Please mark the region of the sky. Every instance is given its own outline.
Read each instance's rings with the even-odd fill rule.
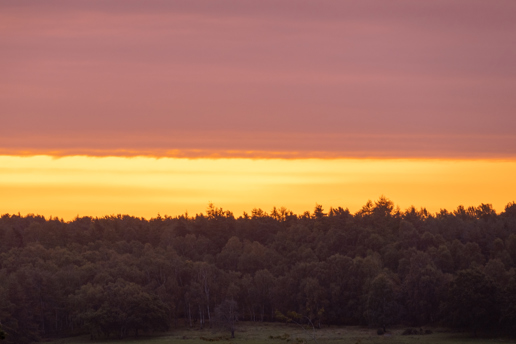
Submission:
[[[99,216],[125,214],[148,218],[164,215],[175,216],[187,213],[192,216],[206,212],[209,202],[218,208],[232,211],[237,217],[256,208],[269,212],[275,207],[284,207],[298,214],[308,211],[312,212],[317,204],[323,205],[324,210],[341,206],[355,213],[370,199],[375,201],[384,194],[403,210],[413,205],[418,209],[423,206],[433,213],[443,209],[454,210],[458,205],[475,206],[489,202],[497,211],[503,211],[516,189],[516,161],[415,159],[277,159],[207,158],[187,159],[183,158],[66,156],[57,158],[49,156],[0,156],[0,189],[3,195],[1,202],[4,213],[41,214],[70,220],[78,216]]]
[[[0,203],[0,213],[10,212],[99,215],[119,212],[151,217],[164,208],[171,215],[204,210],[208,202],[220,199],[221,205],[237,209],[267,208],[276,200],[289,208],[311,210],[316,203],[354,208],[383,194],[404,206],[415,204],[439,211],[438,207],[492,203],[498,211],[515,199],[516,188],[510,176],[516,156],[516,3],[512,0],[485,1],[471,0],[399,1],[270,0],[100,1],[93,0],[57,1],[0,0],[0,192],[5,196]],[[144,192],[146,201],[130,193],[109,205],[104,202],[113,190],[100,192],[108,177],[87,174],[68,185],[55,178],[53,186],[62,191],[60,201],[41,196],[50,170],[62,177],[60,163],[73,160],[86,172],[82,158],[98,170],[109,171],[114,160],[131,174],[136,160],[150,171],[132,181],[137,189],[153,183],[153,172],[165,160],[170,171],[186,168],[204,176],[189,186],[218,182],[219,190],[197,188],[195,201],[181,194]],[[293,186],[278,197],[263,192],[267,175],[313,165],[330,190],[346,183],[333,180],[333,173],[344,174],[356,163],[372,171],[354,184],[365,192],[336,198],[313,187],[300,196]],[[382,179],[380,172],[397,165],[399,176],[404,175],[407,163],[442,171],[433,175],[417,175],[418,188],[405,183],[397,189],[420,190],[448,185],[440,196],[416,192],[399,195],[387,187],[399,182],[396,178]],[[233,175],[235,162],[251,167],[260,161],[265,167],[246,182],[262,193],[229,194],[220,198],[240,177]],[[472,194],[459,187],[471,172],[479,183],[468,185],[471,189],[497,181],[497,185]],[[35,175],[13,181],[12,173],[30,167]],[[469,166],[460,177],[445,167],[448,163]],[[184,182],[171,178],[167,187],[182,189]],[[82,196],[90,199],[91,205],[68,201]],[[220,180],[212,171],[221,170],[232,179]],[[85,190],[93,185],[99,192],[88,196]],[[449,176],[456,176],[456,182],[448,183]],[[283,186],[295,184],[285,179]],[[242,171],[241,180],[250,177]],[[472,171],[491,171],[481,175]]]

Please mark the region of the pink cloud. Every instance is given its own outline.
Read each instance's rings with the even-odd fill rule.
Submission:
[[[512,1],[463,1],[401,2],[368,1],[352,2],[328,1],[148,1],[72,1],[13,1],[0,4],[0,75],[0,144],[4,151],[47,149],[51,150],[112,151],[169,152],[178,149],[188,150],[322,152],[345,155],[418,156],[515,156],[516,98],[516,4]],[[363,149],[354,148],[353,142],[358,142]]]

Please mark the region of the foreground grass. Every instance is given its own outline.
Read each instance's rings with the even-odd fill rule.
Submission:
[[[91,341],[88,336],[65,338],[46,342],[50,344],[109,344],[124,343],[147,344],[179,343],[184,344],[302,344],[405,344],[411,343],[424,344],[438,343],[453,344],[472,343],[476,344],[487,343],[515,343],[515,341],[501,338],[474,338],[468,333],[458,333],[437,329],[432,329],[433,333],[428,335],[413,335],[405,336],[401,335],[404,329],[393,329],[389,334],[382,336],[376,335],[376,330],[360,327],[327,327],[315,331],[315,342],[312,337],[314,333],[311,329],[304,330],[299,326],[294,324],[266,323],[251,323],[241,322],[238,327],[234,339],[230,339],[229,332],[183,328],[174,329],[166,333],[150,336],[140,336],[140,338],[126,338],[122,340],[107,339]]]

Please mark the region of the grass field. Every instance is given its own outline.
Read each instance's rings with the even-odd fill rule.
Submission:
[[[427,335],[400,335],[405,328],[393,329],[386,335],[380,336],[376,334],[376,329],[371,329],[360,327],[327,327],[315,331],[315,342],[313,338],[313,330],[304,330],[296,324],[264,323],[249,323],[241,322],[238,326],[234,339],[230,339],[229,332],[183,328],[175,329],[163,334],[150,336],[141,336],[137,338],[126,338],[122,340],[108,339],[91,341],[89,336],[83,336],[59,339],[45,342],[51,344],[81,344],[85,343],[106,344],[122,343],[155,344],[170,343],[193,344],[298,344],[304,343],[309,344],[405,344],[411,343],[424,344],[438,343],[449,344],[474,343],[515,343],[516,341],[503,338],[473,338],[470,333],[458,333],[440,329],[431,329],[434,333]]]

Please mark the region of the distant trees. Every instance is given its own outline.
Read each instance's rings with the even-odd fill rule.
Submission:
[[[161,302],[158,298],[144,291],[142,287],[134,283],[119,279],[115,283],[111,282],[103,285],[96,285],[88,284],[83,286],[72,296],[70,301],[73,305],[77,319],[84,322],[93,338],[97,338],[101,335],[109,336],[113,335],[119,338],[125,338],[131,331],[137,337],[140,330],[146,331],[153,330],[166,330],[169,326],[169,319],[166,305]]]
[[[505,289],[501,296],[500,302],[501,306],[501,317],[500,321],[502,328],[512,336],[516,336],[516,279],[513,277],[508,285]]]
[[[459,272],[456,278],[451,284],[449,291],[448,301],[446,305],[446,311],[449,315],[450,319],[452,325],[471,329],[476,334],[479,329],[490,328],[499,322],[500,316],[499,294],[494,284],[488,280],[483,272],[477,269],[467,269]]]
[[[371,282],[371,286],[367,295],[365,315],[369,325],[382,327],[384,333],[387,331],[387,327],[398,322],[400,315],[400,306],[397,301],[397,293],[395,284],[386,274],[380,274]]]
[[[324,209],[318,204],[312,212],[297,215],[284,208],[273,208],[270,214],[258,208],[236,219],[233,213],[210,205],[206,214],[158,217],[150,220],[121,215],[98,218],[82,217],[69,222],[37,216],[4,215],[0,217],[0,321],[7,343],[28,343],[49,337],[88,333],[93,337],[123,337],[161,330],[183,323],[200,328],[222,325],[230,332],[237,320],[274,321],[279,313],[315,328],[325,324],[356,324],[386,327],[403,323],[415,326],[438,324],[480,331],[496,330],[514,334],[516,315],[516,204],[510,203],[499,215],[487,204],[431,214],[424,209],[410,208],[402,212],[388,198],[382,197],[375,202],[369,201],[356,215],[343,208]]]
[[[410,324],[414,326],[420,326],[429,323],[434,323],[439,317],[441,299],[443,301],[445,286],[448,281],[442,271],[437,268],[428,254],[418,251],[410,260],[410,267],[401,287],[402,289],[402,296]]]

